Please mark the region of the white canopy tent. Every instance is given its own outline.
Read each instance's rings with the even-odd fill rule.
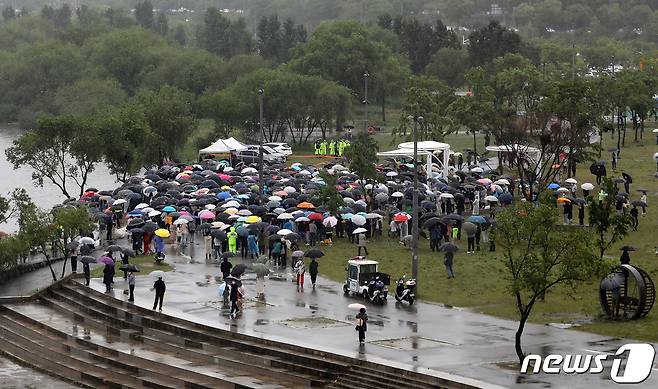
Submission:
[[[247,149],[247,146],[238,141],[232,137],[226,139],[220,139],[215,142],[209,146],[203,149],[199,150],[199,156],[203,155],[214,154],[221,154],[230,153],[234,151],[239,151]]]
[[[538,162],[541,156],[541,151],[537,148],[528,145],[518,144],[510,144],[506,145],[487,146],[485,150],[498,153],[506,153],[525,154],[536,162]]]
[[[434,141],[423,141],[417,143],[418,157],[426,157],[426,170],[430,175],[433,170],[432,167],[432,156],[440,152],[443,152],[443,156],[439,163],[439,171],[443,173],[443,177],[447,177],[448,173],[448,165],[450,150],[450,145],[448,144]],[[376,153],[378,156],[387,157],[394,157],[398,156],[407,157],[413,157],[414,142],[405,142],[398,145],[398,149],[394,150]]]

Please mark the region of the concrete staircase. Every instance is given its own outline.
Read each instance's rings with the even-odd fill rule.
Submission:
[[[149,310],[110,297],[73,281],[56,284],[32,301],[11,303],[0,306],[0,351],[17,360],[81,386],[95,388],[291,388],[314,387],[341,388],[440,388],[473,387],[433,376],[363,361],[348,357],[218,329]]]

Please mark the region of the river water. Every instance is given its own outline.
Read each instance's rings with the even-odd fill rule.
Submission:
[[[14,169],[13,165],[7,161],[5,150],[12,145],[13,140],[17,139],[21,135],[21,130],[6,128],[0,128],[0,194],[6,197],[16,188],[24,188],[39,207],[47,209],[65,200],[66,198],[57,187],[49,182],[44,182],[44,187],[36,187],[32,178],[32,169],[24,166],[18,169]],[[101,190],[114,188],[116,181],[104,164],[98,164],[88,179],[87,187],[95,187]],[[0,231],[10,232],[16,230],[16,225],[15,221],[11,220],[7,225],[0,225]],[[72,196],[77,196],[77,187],[73,182],[67,183],[67,188]]]

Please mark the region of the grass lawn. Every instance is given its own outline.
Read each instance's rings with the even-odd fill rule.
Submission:
[[[140,275],[148,274],[154,270],[171,271],[172,267],[165,263],[156,266],[153,255],[149,255],[147,256],[138,256],[130,259],[130,263],[136,265],[140,270]],[[103,277],[103,266],[97,266],[92,269],[91,273],[91,277],[94,278]],[[118,270],[121,265],[120,260],[116,265],[116,274],[120,275],[124,274],[119,270]]]
[[[441,254],[430,252],[428,241],[421,238],[419,256],[420,264],[419,297],[427,301],[437,302],[452,306],[467,307],[479,312],[507,318],[515,319],[517,314],[514,301],[507,289],[507,274],[499,252],[493,253],[488,252],[488,244],[482,247],[484,251],[474,254],[467,254],[463,250],[456,254],[454,264],[456,279],[447,279]],[[658,341],[658,306],[646,318],[635,321],[609,321],[602,317],[598,299],[598,278],[579,286],[575,292],[570,289],[558,287],[546,295],[545,301],[536,304],[531,320],[537,323],[564,322],[582,322],[580,329],[606,335],[626,337],[643,340]],[[617,172],[609,170],[608,177],[619,177],[623,168],[634,178],[631,188],[632,199],[639,199],[639,193],[633,189],[641,186],[648,189],[648,214],[641,218],[639,230],[631,233],[624,241],[616,245],[606,255],[618,259],[620,246],[627,244],[635,246],[638,250],[631,253],[632,262],[650,273],[658,284],[658,258],[655,254],[654,246],[658,245],[658,241],[653,234],[658,230],[658,211],[655,207],[658,202],[658,179],[654,178],[655,164],[652,159],[653,152],[658,151],[653,134],[645,134],[645,140],[634,144],[631,131],[627,135],[627,146],[622,149]],[[368,242],[369,258],[380,261],[381,271],[391,274],[393,281],[404,274],[411,275],[411,251],[394,240],[384,239]],[[326,255],[320,259],[320,272],[333,280],[344,281],[346,260],[357,254],[357,247],[348,243],[346,239],[340,239],[332,247],[322,247]],[[451,135],[444,139],[459,151],[472,146],[472,136],[462,135]],[[580,166],[577,176],[578,182],[594,182],[594,176],[589,174],[589,163]],[[377,137],[383,151],[389,147],[390,135],[384,134]],[[483,138],[478,136],[478,149],[483,150]],[[610,160],[610,154],[604,152],[602,158]],[[457,243],[465,248],[466,242]],[[608,134],[605,142],[610,143]]]

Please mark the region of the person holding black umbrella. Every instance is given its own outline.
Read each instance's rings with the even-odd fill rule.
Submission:
[[[158,280],[156,280],[153,286],[153,288],[155,291],[155,298],[153,308],[154,311],[159,302],[159,311],[162,311],[162,305],[164,296],[166,289],[166,285],[162,278],[163,277],[158,277]]]
[[[85,280],[85,286],[89,286],[90,282],[90,268],[89,263],[85,262],[83,262],[83,272]]]
[[[452,268],[453,264],[454,253],[451,251],[446,251],[444,257],[444,264],[446,268],[448,276],[449,279],[454,277],[454,273]]]
[[[316,280],[317,279],[319,263],[316,260],[316,258],[312,258],[310,263],[309,266],[309,271],[313,288],[315,288]]]
[[[223,276],[223,279],[226,279],[230,275],[232,267],[233,267],[232,263],[228,261],[228,257],[224,257],[221,264],[220,265],[220,270]]]

